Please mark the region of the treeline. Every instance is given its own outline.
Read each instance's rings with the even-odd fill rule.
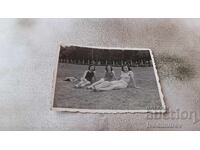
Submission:
[[[60,48],[59,61],[61,63],[67,63],[85,65],[91,64],[100,65],[105,65],[110,64],[114,66],[120,66],[124,64],[128,64],[131,66],[152,66],[152,63],[150,54],[148,50],[111,50],[105,49],[91,48],[74,46],[66,47],[61,46]]]

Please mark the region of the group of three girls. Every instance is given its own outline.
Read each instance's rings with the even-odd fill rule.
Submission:
[[[89,69],[85,71],[81,80],[78,84],[75,85],[76,88],[79,88],[87,86],[88,89],[92,89],[95,91],[105,91],[117,89],[122,89],[127,88],[132,82],[132,85],[136,88],[137,88],[133,73],[128,65],[125,65],[121,67],[121,74],[119,79],[117,80],[115,73],[113,70],[112,66],[108,65],[105,67],[105,71],[104,78],[102,78],[98,81],[93,83],[93,79],[94,80],[96,81],[96,77],[95,66],[93,65],[91,65],[87,68]]]

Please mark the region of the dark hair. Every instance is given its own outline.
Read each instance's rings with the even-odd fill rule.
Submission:
[[[108,66],[110,66],[112,72],[113,70],[113,69],[111,65],[106,65],[105,68],[106,72],[108,72]]]
[[[123,65],[121,68],[124,73],[124,67],[127,66],[128,67],[128,71],[132,70],[131,69],[129,65]]]
[[[88,68],[89,71],[91,67],[94,66],[94,72],[95,70],[95,65],[89,65]]]

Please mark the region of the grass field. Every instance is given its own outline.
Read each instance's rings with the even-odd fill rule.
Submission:
[[[144,110],[152,108],[157,109],[161,109],[161,102],[158,91],[155,77],[154,72],[152,67],[137,67],[131,68],[135,75],[135,79],[137,84],[140,88],[139,89],[131,88],[101,92],[94,92],[90,90],[84,89],[77,89],[73,88],[73,83],[62,80],[67,76],[73,76],[79,78],[82,76],[83,72],[87,69],[87,65],[78,65],[63,63],[59,63],[58,68],[56,85],[56,89],[54,103],[54,107],[71,108],[90,109],[94,109],[129,110]],[[96,69],[97,79],[103,78],[104,74],[104,66],[97,66]],[[121,67],[113,67],[117,77],[121,76],[120,75]]]

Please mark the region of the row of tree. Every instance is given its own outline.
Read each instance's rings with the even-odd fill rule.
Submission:
[[[114,66],[120,66],[124,64],[128,64],[131,66],[152,66],[152,63],[150,54],[148,50],[114,50],[91,48],[83,47],[79,47],[75,46],[65,47],[61,46],[60,49],[59,62],[62,63],[82,64],[83,65],[93,64],[98,65],[104,65],[111,64]]]

